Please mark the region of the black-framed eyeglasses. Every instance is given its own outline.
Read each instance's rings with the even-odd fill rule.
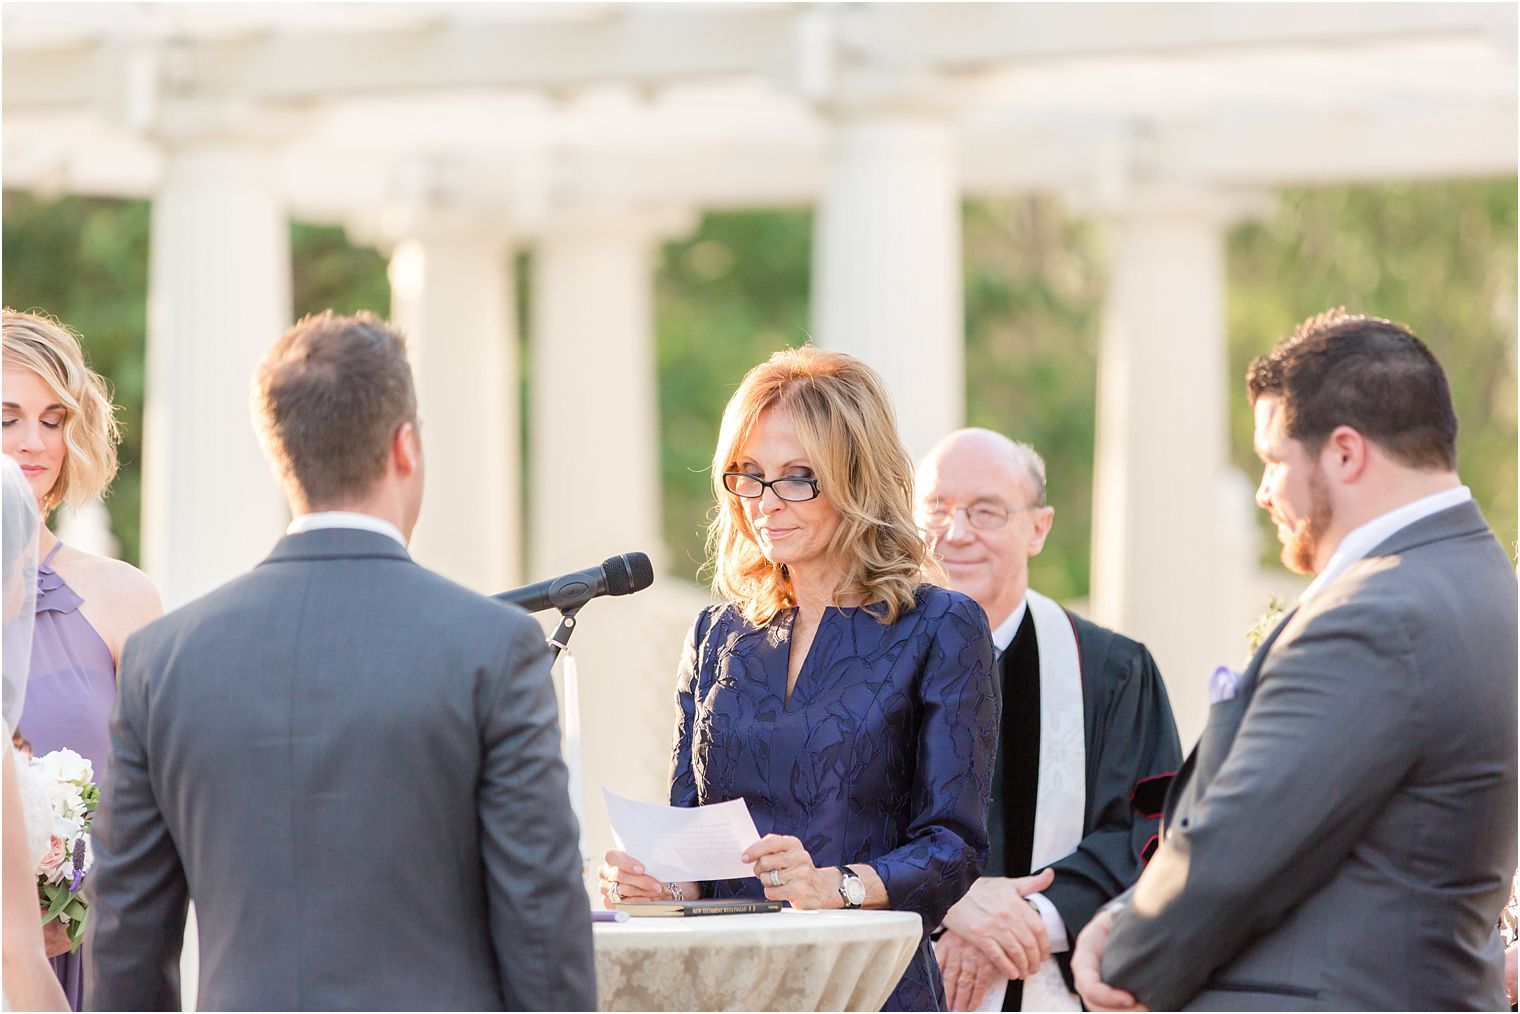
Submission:
[[[784,477],[767,481],[746,472],[724,472],[723,476],[724,486],[731,494],[743,498],[760,498],[766,488],[770,488],[779,499],[789,502],[803,502],[816,498],[819,494],[818,480],[802,477]]]
[[[1038,508],[1038,504],[1028,505],[1011,510],[991,505],[982,504],[969,507],[959,506],[948,508],[937,506],[920,514],[920,526],[927,531],[938,533],[946,530],[952,525],[955,512],[964,511],[971,527],[980,530],[995,530],[1006,526],[1014,514]]]

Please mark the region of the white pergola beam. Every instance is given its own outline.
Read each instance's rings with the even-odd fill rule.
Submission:
[[[1496,104],[1485,107],[1361,117],[1343,117],[1327,122],[1212,125],[1209,131],[1178,131],[1165,143],[1165,171],[1185,172],[1193,178],[1247,186],[1342,183],[1405,179],[1474,178],[1515,175],[1517,161],[1517,123],[1514,105]]]
[[[699,78],[770,73],[784,68],[793,48],[794,20],[790,10],[737,6],[723,10],[614,12],[603,18],[579,22],[447,21],[417,30],[266,34],[259,37],[184,42],[170,70],[203,94],[236,94],[258,102],[306,102],[347,95],[409,94],[421,91],[517,88],[554,89],[618,82],[652,85]],[[114,46],[89,45],[55,49],[8,49],[3,67],[4,104],[7,109],[62,105],[93,105],[107,100],[113,82],[125,76],[129,53]]]
[[[1297,185],[1325,185],[1382,180],[1406,180],[1511,176],[1517,169],[1517,123],[1513,104],[1494,103],[1487,106],[1427,113],[1352,113],[1304,118],[1262,118],[1257,120],[1158,128],[1150,137],[1142,172],[1155,178],[1183,180],[1227,188],[1258,188]],[[1126,130],[1118,124],[1109,136],[1090,129],[989,131],[962,138],[962,189],[968,196],[990,196],[1028,190],[1087,191],[1099,185],[1106,145],[1125,138]]]
[[[1513,107],[1500,101],[1486,106],[1413,115],[1360,113],[1164,128],[1153,135],[1149,172],[1232,188],[1329,184],[1384,179],[1475,178],[1514,175],[1517,163],[1517,128]],[[635,201],[723,209],[811,204],[819,192],[825,167],[823,151],[815,144],[756,143],[720,144],[679,150],[666,158],[647,152],[632,158],[611,153],[596,158],[623,197]],[[152,146],[124,132],[77,130],[56,133],[50,124],[19,116],[7,120],[3,173],[6,188],[115,197],[144,197],[156,187],[162,160]],[[1105,145],[1125,135],[1121,124],[1105,131],[1071,123],[1065,127],[1008,127],[961,134],[958,159],[963,193],[975,197],[1044,190],[1087,191],[1098,186]],[[285,154],[288,206],[294,216],[311,221],[347,222],[354,213],[384,205],[393,159],[303,146]],[[477,179],[510,179],[511,161],[475,173]],[[463,147],[455,157],[471,157]]]
[[[167,51],[169,85],[212,95],[236,94],[257,102],[302,103],[334,96],[490,88],[562,89],[615,82],[654,86],[702,78],[794,75],[802,56],[803,18],[819,14],[800,5],[737,5],[727,6],[629,6],[575,21],[443,18],[422,28],[291,31],[177,42]],[[1501,4],[884,4],[824,8],[839,58],[888,68],[924,71],[969,71],[1006,64],[1127,54],[1170,54],[1297,45],[1355,46],[1392,40],[1449,37],[1513,38],[1514,12]],[[143,46],[87,42],[69,46],[8,46],[0,73],[6,110],[74,105],[107,106],[117,101]]]
[[[865,8],[857,31],[869,52],[897,64],[969,69],[990,65],[1043,60],[1146,54],[1166,55],[1234,48],[1258,49],[1294,45],[1330,45],[1349,48],[1368,43],[1447,36],[1488,36],[1513,30],[1514,14],[1503,4],[1258,3],[1079,4],[1053,3],[903,4]]]

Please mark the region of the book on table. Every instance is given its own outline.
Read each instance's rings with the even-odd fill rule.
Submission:
[[[686,901],[627,901],[616,903],[614,907],[636,917],[684,917],[777,912],[784,906],[781,901],[741,899],[698,899]]]

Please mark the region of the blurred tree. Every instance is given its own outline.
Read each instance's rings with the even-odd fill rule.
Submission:
[[[1428,341],[1447,368],[1462,425],[1462,472],[1502,541],[1516,541],[1516,188],[1511,179],[1285,190],[1271,218],[1236,229],[1229,240],[1228,334],[1230,343],[1231,447],[1236,464],[1255,480],[1249,416],[1239,385],[1247,363],[1312,313],[1337,305],[1402,321]],[[964,208],[968,421],[1032,443],[1046,457],[1057,521],[1047,548],[1033,565],[1033,582],[1060,599],[1087,594],[1098,336],[1104,279],[1102,229],[1069,216],[1047,197],[968,202]],[[655,286],[665,533],[674,573],[694,577],[703,558],[703,531],[712,506],[708,470],[722,408],[746,370],[776,350],[807,342],[811,213],[801,210],[708,214],[693,237],[663,248]],[[91,362],[113,381],[125,430],[122,473],[108,504],[127,559],[137,561],[148,217],[146,203],[74,198],[53,201],[7,192],[3,205],[3,292],[6,305],[50,311],[82,333]],[[295,315],[322,309],[386,311],[390,299],[382,257],[348,245],[340,229],[296,224],[292,229]],[[517,257],[522,335],[527,333],[528,259]],[[1266,532],[1267,559],[1276,560],[1276,537]]]
[[[1513,181],[1459,181],[1285,190],[1271,219],[1237,228],[1229,238],[1227,311],[1232,457],[1253,483],[1258,477],[1242,380],[1247,363],[1315,312],[1337,305],[1402,321],[1429,342],[1447,369],[1462,426],[1462,472],[1502,542],[1516,543],[1516,189]],[[1069,216],[1049,197],[968,201],[963,212],[966,284],[967,421],[1033,444],[1045,457],[1057,520],[1045,550],[1032,564],[1032,582],[1062,600],[1088,594],[1097,371],[1105,254],[1101,227]],[[791,212],[708,215],[696,236],[667,248],[661,270],[658,306],[666,531],[677,571],[702,559],[700,532],[712,502],[705,474],[722,406],[745,370],[773,350],[805,340],[808,215]],[[1275,565],[1278,541],[1263,515],[1263,561]]]
[[[142,420],[146,373],[145,354],[149,212],[148,202],[71,197],[51,201],[8,190],[3,196],[3,238],[0,242],[0,289],[6,306],[49,313],[80,334],[90,365],[110,380],[123,431],[120,472],[106,500],[114,533],[121,542],[123,559],[140,562],[140,527]],[[340,227],[292,225],[293,297],[295,318],[330,306],[346,314],[365,308],[387,317],[390,293],[383,260],[375,251],[349,246]]]
[[[390,289],[385,258],[372,248],[352,246],[341,227],[294,223],[292,227],[292,284],[293,320],[329,308],[340,314],[352,314],[364,309],[386,320],[390,315]]]
[[[124,558],[136,564],[140,557],[139,530],[143,399],[146,375],[145,352],[149,209],[147,202],[71,197],[50,201],[6,191],[0,210],[4,233],[0,241],[3,298],[6,307],[49,314],[73,329],[81,338],[89,364],[110,381],[124,438],[119,449],[121,469],[105,501]]]
[[[713,504],[709,469],[723,409],[745,372],[775,351],[807,342],[811,214],[805,211],[713,213],[704,216],[696,233],[685,241],[664,246],[657,275],[656,319],[664,531],[673,572],[695,578],[704,558],[705,529]]]
[[[1033,446],[1046,459],[1048,498],[1057,513],[1045,550],[1031,562],[1031,585],[1060,600],[1087,595],[1090,552],[1098,342],[1105,277],[1100,233],[1088,223],[1067,217],[1054,200],[1042,197],[967,202],[963,210],[967,346],[967,424],[986,427]]]
[[[1498,537],[1513,555],[1517,538],[1516,367],[1517,192],[1514,180],[1295,189],[1282,192],[1277,210],[1268,220],[1238,228],[1230,239],[1228,322],[1232,391],[1232,449],[1237,464],[1255,479],[1260,468],[1251,450],[1252,419],[1243,395],[1246,365],[1312,314],[1337,306],[1403,323],[1430,346],[1448,375],[1461,427],[1458,441],[1460,472]],[[1274,562],[1279,552],[1275,532],[1262,514],[1265,555]]]

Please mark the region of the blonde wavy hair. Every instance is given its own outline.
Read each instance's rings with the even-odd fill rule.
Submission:
[[[779,610],[797,605],[786,567],[771,562],[762,554],[741,503],[723,484],[723,472],[732,471],[761,414],[774,408],[790,415],[820,488],[839,512],[840,522],[826,552],[845,563],[836,597],[858,599],[872,608],[883,625],[914,606],[916,588],[926,581],[943,582],[943,574],[926,549],[913,520],[913,465],[897,433],[895,416],[882,379],[868,365],[848,355],[806,346],[776,353],[747,373],[725,409],[712,465],[712,485],[718,504],[706,537],[715,593],[737,605],[748,621],[764,626]]]
[[[66,453],[58,478],[41,503],[44,515],[63,504],[79,508],[105,493],[118,469],[117,447],[121,435],[107,381],[88,367],[77,335],[53,317],[5,308],[0,314],[4,367],[30,370],[46,384],[65,411],[63,430]]]

